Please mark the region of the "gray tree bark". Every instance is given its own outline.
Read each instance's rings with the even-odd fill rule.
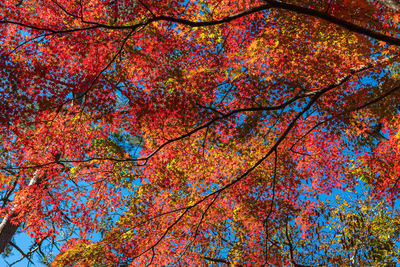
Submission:
[[[398,11],[400,9],[400,5],[399,0],[377,0],[387,7],[394,10],[394,11]]]
[[[11,222],[13,218],[15,218],[18,214],[14,212],[15,208],[14,208],[9,214],[5,216],[0,224],[0,253],[4,253],[3,252],[15,234],[19,227],[21,223],[19,222],[15,224]],[[30,181],[29,186],[40,184],[41,180],[39,177],[38,172],[36,171]]]

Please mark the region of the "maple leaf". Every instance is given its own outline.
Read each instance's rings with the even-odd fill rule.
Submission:
[[[370,202],[379,203],[380,211],[390,217],[388,207],[395,204],[399,195],[399,107],[400,87],[398,76],[399,17],[393,8],[383,8],[386,2],[361,0],[325,1],[253,1],[249,0],[173,1],[131,0],[109,1],[32,1],[28,3],[5,0],[0,3],[0,136],[0,178],[3,226],[0,230],[0,251],[4,250],[20,225],[36,242],[27,256],[46,249],[55,255],[55,246],[61,244],[61,250],[55,258],[49,254],[47,261],[55,266],[76,265],[181,265],[200,266],[212,264],[243,265],[349,265],[348,256],[356,254],[348,242],[360,242],[351,230]],[[367,217],[373,233],[365,238],[377,253],[364,248],[364,254],[375,259],[358,259],[367,265],[387,255],[396,255],[396,244],[386,241],[379,227],[389,227],[394,236],[398,232],[388,220]],[[332,193],[354,192],[354,188],[365,186],[373,199],[354,202],[354,206],[341,203],[343,211],[329,205]],[[322,230],[319,221],[341,222],[335,229],[344,228],[349,239],[338,240],[320,235],[321,252],[308,246]],[[334,246],[338,255],[324,260],[318,257]],[[384,245],[389,251],[379,250]]]

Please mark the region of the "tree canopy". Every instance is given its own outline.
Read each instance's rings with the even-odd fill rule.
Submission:
[[[400,5],[390,0],[182,0],[2,0],[0,4],[0,160],[1,209],[0,250],[4,251],[18,228],[36,240],[26,258],[38,253],[43,262],[57,266],[77,265],[84,266],[179,266],[241,266],[290,265],[294,266],[396,264],[399,257],[400,217],[396,204],[400,194],[400,71],[398,63],[400,40]]]

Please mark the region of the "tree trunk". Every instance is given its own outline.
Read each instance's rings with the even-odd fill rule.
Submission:
[[[20,221],[15,224],[11,222],[13,218],[17,216],[18,215],[14,212],[15,208],[9,213],[9,214],[4,217],[0,225],[0,253],[4,253],[3,252],[20,226]],[[28,186],[37,185],[35,184],[40,184],[41,179],[38,176],[38,171],[36,171],[33,176]]]
[[[400,8],[400,4],[398,0],[379,0],[379,2],[380,2],[386,6],[387,7],[395,11],[398,11]]]

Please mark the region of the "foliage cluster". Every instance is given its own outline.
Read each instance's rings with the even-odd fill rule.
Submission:
[[[1,215],[4,223],[9,218],[35,239],[35,244],[26,257],[38,252],[43,260],[56,266],[79,265],[184,266],[225,265],[247,266],[280,265],[394,265],[399,257],[399,215],[396,204],[400,190],[399,104],[400,88],[398,59],[400,6],[390,0],[191,0],[187,1],[167,0],[2,0],[0,4],[0,157]],[[342,196],[335,201],[330,193]],[[0,226],[0,241],[5,239]],[[54,259],[46,251],[58,254]]]

